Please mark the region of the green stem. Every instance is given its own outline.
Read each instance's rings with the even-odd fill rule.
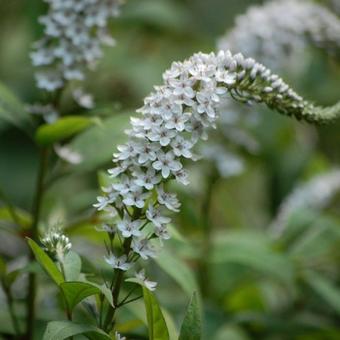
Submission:
[[[35,197],[32,211],[33,219],[30,231],[30,237],[37,242],[38,238],[38,227],[40,219],[41,210],[43,194],[44,190],[44,182],[47,170],[48,158],[48,148],[43,148],[40,152],[40,161],[38,177],[37,181]],[[26,339],[33,339],[34,333],[35,311],[36,289],[36,274],[32,272],[29,275],[28,291],[27,304],[27,310]],[[34,260],[34,256],[32,252],[30,254],[30,260]]]
[[[123,283],[124,271],[117,269],[116,268],[114,277],[116,278],[112,290],[113,303],[114,307],[110,307],[107,313],[104,324],[104,330],[109,331],[114,319],[115,313],[118,307],[118,300],[121,287],[122,283]],[[125,239],[124,243],[123,244],[123,248],[124,254],[128,255],[130,248],[132,240],[132,237]]]
[[[207,296],[209,292],[210,280],[210,275],[209,271],[210,266],[209,262],[209,258],[211,247],[212,226],[211,224],[210,217],[211,203],[215,184],[216,184],[218,177],[214,170],[213,173],[208,177],[206,193],[202,205],[201,219],[202,225],[202,253],[201,260],[199,264],[200,285],[202,294],[202,296]]]

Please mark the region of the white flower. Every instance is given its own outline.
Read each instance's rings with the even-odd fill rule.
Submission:
[[[114,154],[114,158],[115,157],[119,160],[125,160],[136,155],[138,151],[138,144],[135,143],[130,141],[126,144],[117,146],[117,149],[121,152],[119,153]]]
[[[165,126],[163,127],[156,127],[152,129],[148,135],[149,140],[155,142],[159,142],[162,147],[169,145],[173,137],[174,138],[176,135],[176,131],[172,130],[170,130]]]
[[[122,234],[123,238],[128,238],[132,236],[141,236],[142,232],[141,234],[140,228],[142,224],[142,220],[132,220],[130,216],[129,215],[125,213],[124,216],[123,220],[122,220],[117,223],[117,227],[120,231]]]
[[[170,223],[171,219],[169,217],[163,216],[161,215],[161,211],[159,208],[155,208],[153,205],[149,205],[148,210],[147,208],[146,215],[147,219],[153,223],[156,227],[160,227],[162,224],[166,224]]]
[[[97,208],[97,210],[102,211],[100,210],[104,210],[104,208],[106,208],[109,203],[110,203],[108,197],[100,196],[98,196],[97,199],[98,203],[93,204],[93,207]]]
[[[126,271],[131,267],[132,263],[127,262],[127,256],[125,255],[118,257],[111,253],[109,257],[104,257],[105,261],[114,269],[119,269],[123,271]]]
[[[120,193],[122,196],[128,194],[129,192],[133,192],[139,189],[137,185],[135,184],[133,180],[126,176],[124,176],[121,178],[121,182],[116,183],[112,185],[113,189]]]
[[[102,224],[100,227],[96,227],[96,230],[100,232],[106,232],[110,234],[114,234],[116,232],[116,228],[110,225],[106,224]]]
[[[73,91],[73,97],[78,104],[83,107],[87,109],[91,109],[94,108],[94,103],[93,96],[90,94],[84,92],[83,89],[80,88]]]
[[[154,186],[154,185],[158,184],[161,180],[161,176],[157,175],[155,170],[153,168],[149,168],[145,173],[141,171],[136,173],[136,178],[134,181],[138,186],[143,187],[148,190],[152,190]]]
[[[189,179],[189,175],[187,171],[184,169],[182,169],[174,173],[175,174],[175,178],[176,180],[184,185],[188,185],[190,183]]]
[[[126,340],[126,337],[122,336],[116,331],[115,334],[115,340]]]
[[[124,198],[122,202],[128,206],[135,206],[140,209],[144,207],[145,203],[145,200],[149,197],[150,193],[147,192],[143,193],[142,189],[140,189],[135,191],[127,193]]]
[[[173,153],[178,157],[182,156],[186,158],[191,158],[192,156],[192,154],[190,150],[192,148],[193,144],[189,141],[180,136],[176,136],[176,137],[171,143]]]
[[[119,0],[85,0],[81,1],[77,0],[65,0],[61,1],[53,0],[44,0],[48,5],[48,11],[47,15],[40,17],[39,21],[44,27],[44,37],[33,45],[34,50],[31,54],[32,64],[43,70],[38,72],[36,77],[38,87],[46,90],[52,92],[63,87],[66,80],[84,80],[84,73],[87,68],[92,68],[102,55],[101,45],[109,43],[112,45],[113,40],[109,37],[106,29],[109,19],[117,15],[117,11],[121,1]],[[91,97],[80,94],[75,96],[79,103],[87,108],[91,108],[93,103]]]
[[[83,158],[81,154],[71,149],[70,146],[63,145],[63,146],[56,144],[54,145],[54,149],[57,155],[62,159],[71,164],[80,164],[83,160]]]
[[[166,206],[169,210],[171,210],[175,212],[178,212],[179,210],[180,204],[175,194],[167,193],[164,191],[163,186],[159,186],[157,189],[157,194],[158,194],[157,198],[159,203]]]
[[[138,254],[144,259],[146,260],[147,259],[150,257],[154,257],[156,256],[155,252],[148,239],[140,238],[142,239],[137,239],[133,238],[131,247],[134,252]]]
[[[166,121],[165,126],[166,129],[174,129],[180,132],[184,130],[185,128],[185,123],[189,120],[190,116],[188,113],[186,113],[174,114],[176,113],[172,114],[168,120]]]
[[[143,164],[149,161],[155,161],[157,157],[156,156],[157,151],[161,148],[161,145],[160,145],[156,143],[150,143],[144,142],[146,143],[142,144],[141,148],[138,154],[138,162],[139,164]]]
[[[161,224],[163,225],[157,226],[155,228],[155,234],[159,237],[160,241],[165,240],[166,240],[170,239],[170,235],[167,228],[166,224]]]
[[[182,165],[179,161],[175,160],[175,156],[173,152],[171,151],[166,152],[168,153],[159,152],[157,155],[157,160],[152,164],[153,168],[159,171],[161,171],[163,179],[164,178],[168,178],[171,172],[179,171],[182,167]]]
[[[135,274],[136,279],[144,286],[149,290],[152,291],[156,290],[157,282],[151,281],[147,279],[145,275],[145,271],[143,270],[142,270]]]

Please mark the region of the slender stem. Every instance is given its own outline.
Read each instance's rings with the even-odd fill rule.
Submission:
[[[218,177],[215,171],[209,176],[207,183],[207,187],[205,195],[202,206],[201,218],[203,231],[202,240],[202,253],[201,260],[199,264],[200,283],[201,291],[203,296],[207,296],[209,291],[210,282],[209,263],[209,256],[211,248],[211,239],[212,227],[210,217],[211,203],[215,184],[216,184]]]
[[[66,316],[69,321],[72,321],[73,316],[72,315],[72,311],[69,306],[69,305],[65,296],[64,295],[64,299],[66,308]],[[64,265],[62,261],[59,261],[61,272],[65,281],[66,281],[66,278],[65,269]]]
[[[140,296],[133,298],[127,301],[123,301],[117,305],[117,309],[118,308],[122,306],[137,300],[143,297],[143,295],[140,295]]]
[[[44,190],[44,182],[47,170],[48,160],[48,148],[42,148],[40,152],[40,161],[38,177],[37,181],[35,197],[32,212],[33,216],[33,220],[30,231],[30,237],[34,240],[38,240],[38,227],[40,219],[41,210],[43,194]],[[34,333],[35,310],[36,288],[36,274],[32,272],[29,275],[28,291],[27,304],[27,316],[26,335],[27,339],[33,339]],[[34,260],[34,256],[32,252],[30,252],[30,260]]]
[[[109,309],[105,319],[104,326],[104,330],[109,330],[108,328],[110,327],[113,322],[114,317],[116,310],[118,306],[118,300],[121,287],[123,280],[124,275],[124,271],[120,270],[121,269],[116,269],[115,272],[115,277],[116,279],[112,289],[113,304],[114,306]],[[124,254],[128,255],[130,248],[132,240],[132,237],[126,239],[125,240],[123,244],[123,248]]]

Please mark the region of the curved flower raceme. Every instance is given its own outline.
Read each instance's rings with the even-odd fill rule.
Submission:
[[[233,51],[239,51],[256,59],[277,71],[277,68],[281,68],[283,64],[287,65],[294,60],[297,54],[306,47],[312,44],[326,50],[330,53],[340,56],[340,19],[325,7],[307,0],[274,0],[263,5],[253,6],[243,15],[239,16],[236,20],[236,24],[234,28],[221,38],[218,44],[219,49],[229,49]]]
[[[154,92],[145,99],[143,107],[139,110],[141,117],[131,119],[132,128],[128,130],[129,140],[126,144],[118,146],[118,150],[113,157],[114,167],[108,171],[113,183],[103,189],[103,194],[94,205],[99,211],[118,212],[117,221],[113,221],[112,226],[103,225],[102,230],[108,231],[111,238],[118,234],[120,239],[123,238],[123,253],[111,254],[106,260],[115,268],[122,270],[128,269],[133,261],[140,257],[147,259],[155,256],[155,252],[153,239],[157,239],[161,242],[169,238],[167,227],[170,220],[166,213],[170,211],[179,212],[180,204],[175,194],[168,191],[167,182],[172,179],[184,184],[188,184],[188,174],[183,165],[184,159],[195,159],[193,147],[201,139],[207,139],[207,129],[214,127],[219,115],[219,108],[224,99],[230,96],[240,103],[260,102],[284,114],[311,122],[326,122],[339,116],[340,110],[339,105],[328,109],[319,108],[305,101],[277,76],[264,66],[251,59],[244,58],[241,54],[233,55],[228,51],[222,51],[217,54],[196,54],[184,62],[176,62],[163,74],[164,84],[156,87]]]
[[[313,209],[313,211],[319,211],[325,207],[334,196],[334,195],[340,191],[340,170],[334,170],[315,177],[294,189],[292,193],[284,200],[274,221],[271,226],[271,231],[273,235],[280,236],[283,232],[291,215],[298,210],[302,208],[306,208]]]
[[[39,18],[40,23],[44,25],[44,37],[34,45],[34,50],[31,54],[33,65],[39,67],[40,71],[36,73],[37,85],[38,87],[47,91],[52,92],[63,87],[65,83],[70,80],[84,80],[84,72],[86,68],[92,68],[101,57],[103,44],[112,45],[114,41],[107,31],[107,27],[109,18],[117,16],[121,0],[45,0],[49,7],[48,14]],[[80,102],[85,101],[85,105],[89,105],[90,101],[82,96]]]

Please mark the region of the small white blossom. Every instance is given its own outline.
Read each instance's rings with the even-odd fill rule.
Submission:
[[[156,227],[160,227],[161,225],[170,223],[171,219],[169,217],[163,216],[162,216],[160,208],[156,208],[152,205],[149,205],[148,210],[147,208],[146,215],[147,219],[153,223]]]
[[[144,286],[149,290],[152,291],[156,290],[157,282],[151,281],[146,277],[145,272],[146,271],[142,270],[135,274],[136,279]]]
[[[166,152],[168,153],[159,152],[157,155],[157,160],[152,164],[153,168],[159,171],[161,171],[163,179],[164,178],[168,178],[171,172],[175,172],[181,169],[182,165],[179,161],[175,160],[175,156],[173,152],[171,151]]]
[[[153,248],[150,244],[150,241],[147,239],[142,238],[140,239],[135,239],[135,237],[132,241],[132,243],[131,247],[134,252],[138,254],[145,260],[151,257],[152,258],[156,256],[155,250]]]
[[[175,212],[178,212],[179,210],[180,204],[175,194],[168,193],[164,191],[163,186],[161,186],[157,188],[157,194],[158,194],[157,198],[159,203],[166,206],[169,210],[171,210]]]
[[[152,190],[154,186],[154,185],[158,184],[161,180],[161,176],[157,175],[155,170],[153,168],[149,168],[146,172],[147,173],[141,172],[136,173],[136,178],[134,181],[138,186],[143,187],[148,190]]]
[[[142,221],[140,220],[132,220],[130,216],[129,215],[125,213],[123,220],[122,220],[117,223],[117,227],[121,232],[123,237],[126,238],[133,236],[137,237],[142,235],[140,228],[142,225]]]
[[[123,271],[127,271],[131,267],[132,263],[129,263],[127,260],[127,256],[125,255],[118,257],[113,254],[111,254],[107,257],[104,257],[105,260],[107,264],[108,264],[114,269],[119,269]]]

